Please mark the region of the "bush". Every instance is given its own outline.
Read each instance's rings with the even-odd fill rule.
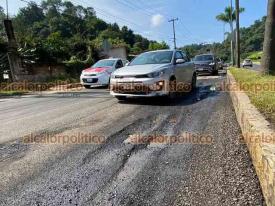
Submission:
[[[261,60],[263,52],[259,51],[261,52],[256,52],[250,53],[248,57],[246,57],[254,61],[258,61]]]
[[[70,60],[69,61],[65,61],[66,72],[72,77],[77,77],[81,74],[82,70],[89,67],[93,64],[93,59],[91,58],[86,59],[88,60],[82,61],[77,58],[78,57],[72,56]]]

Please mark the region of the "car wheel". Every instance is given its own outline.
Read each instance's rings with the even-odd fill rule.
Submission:
[[[88,89],[92,88],[88,85],[85,85],[83,86],[87,89]]]
[[[197,76],[194,72],[192,79],[191,91],[195,90],[196,89],[197,77]]]
[[[212,75],[218,75],[218,70],[214,70],[212,73]]]
[[[120,101],[125,101],[127,97],[125,96],[116,96],[116,98]]]
[[[176,98],[177,96],[177,90],[176,92],[177,88],[177,85],[176,78],[171,78],[169,82],[169,96],[168,96],[170,100],[172,100]]]

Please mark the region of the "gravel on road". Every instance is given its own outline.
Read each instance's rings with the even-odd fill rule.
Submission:
[[[200,77],[198,81],[198,88],[195,92],[183,96],[172,103],[164,102],[159,99],[136,99],[119,103],[108,95],[107,89],[95,89],[78,92],[78,98],[68,98],[62,94],[53,94],[40,97],[31,96],[26,98],[16,99],[5,99],[0,101],[0,118],[6,119],[0,131],[0,205],[133,205],[187,205],[222,206],[245,205],[258,206],[265,205],[258,180],[249,155],[246,145],[240,142],[241,132],[236,119],[229,94],[216,91],[212,86],[225,80],[224,75],[213,77]],[[31,133],[39,135],[50,134],[63,136],[81,133],[91,133],[106,137],[103,144],[22,144],[20,138]],[[209,136],[212,141],[200,144],[195,140]],[[180,137],[188,134],[192,141],[182,142]],[[173,138],[173,142],[164,140],[158,137]]]

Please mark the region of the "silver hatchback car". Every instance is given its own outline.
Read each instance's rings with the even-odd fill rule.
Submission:
[[[141,54],[131,61],[128,65],[117,70],[112,73],[110,83],[110,94],[120,100],[124,100],[128,97],[144,97],[167,96],[171,98],[175,97],[178,92],[190,92],[196,85],[197,76],[194,64],[189,59],[184,52],[177,50],[158,50],[156,51],[146,52]]]

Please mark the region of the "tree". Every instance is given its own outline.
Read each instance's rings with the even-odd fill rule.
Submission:
[[[265,28],[264,48],[263,50],[264,50],[262,62],[262,72],[266,74],[270,74],[275,75],[275,0],[269,0],[268,3],[268,7],[266,23]]]
[[[165,49],[169,49],[169,47],[164,41],[160,43],[156,42],[151,42],[149,45],[149,50],[158,50]]]
[[[4,30],[3,21],[5,17],[4,9],[0,6],[0,42],[1,42],[5,41],[3,40],[4,38]]]
[[[230,6],[225,8],[224,13],[222,13],[216,16],[216,19],[219,21],[221,21],[230,25],[231,35],[231,60],[233,64],[234,58],[234,29],[233,22],[236,21],[236,12],[234,8],[232,6],[232,11]],[[240,8],[239,11],[240,14],[246,10],[244,8]]]
[[[13,19],[16,36],[20,52],[22,58],[26,58],[27,62],[34,62],[38,64],[58,64],[66,62],[66,65],[73,65],[73,68],[77,68],[76,73],[83,69],[83,65],[88,65],[92,62],[98,60],[103,41],[108,40],[112,47],[118,47],[123,46],[134,53],[137,54],[148,50],[150,42],[150,49],[160,49],[169,47],[163,42],[150,41],[142,36],[134,33],[131,29],[125,26],[120,27],[117,23],[110,24],[97,17],[96,13],[92,7],[84,7],[79,5],[75,5],[73,2],[60,0],[43,0],[40,5],[33,2],[28,3],[25,7],[20,9]],[[0,6],[0,19],[5,16],[4,11]],[[0,37],[0,47],[1,45],[1,35]],[[0,24],[0,33],[2,28]],[[71,74],[75,74],[73,71]]]

